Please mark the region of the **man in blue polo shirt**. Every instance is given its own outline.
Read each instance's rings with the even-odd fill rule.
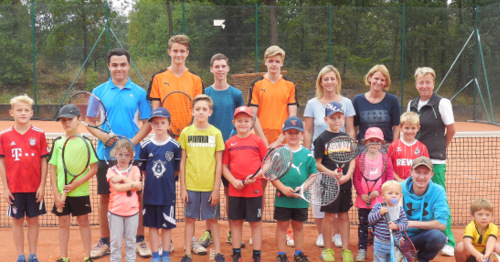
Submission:
[[[125,136],[130,139],[136,146],[136,159],[138,159],[140,148],[139,142],[150,133],[151,128],[147,121],[151,113],[151,107],[146,97],[146,91],[128,78],[128,74],[130,67],[130,55],[127,50],[120,48],[109,50],[107,57],[108,67],[112,77],[106,82],[93,89],[93,93],[100,98],[106,108],[109,123],[114,134]],[[100,240],[91,252],[91,258],[99,258],[109,253],[109,239],[110,235],[107,217],[109,198],[109,184],[106,179],[106,174],[109,167],[104,160],[103,155],[103,151],[104,143],[112,136],[97,129],[87,127],[88,131],[98,138],[97,152],[99,160],[97,177],[98,181],[99,207]],[[144,229],[141,222],[140,224],[137,236],[137,250],[140,256],[146,257],[151,256],[151,252],[144,238]],[[100,127],[107,130],[107,124]],[[142,127],[139,126],[139,122],[142,122]]]

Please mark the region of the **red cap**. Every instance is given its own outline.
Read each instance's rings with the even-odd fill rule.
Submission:
[[[234,119],[238,114],[242,113],[246,114],[251,117],[254,118],[254,114],[251,108],[250,108],[246,106],[241,106],[237,108],[236,109],[234,113],[233,118]]]

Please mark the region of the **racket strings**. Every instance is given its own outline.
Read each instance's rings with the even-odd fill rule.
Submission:
[[[276,148],[268,155],[264,161],[262,168],[265,177],[271,180],[276,180],[281,177],[286,173],[287,173],[292,164],[293,159],[293,155],[291,151],[286,147],[282,146]]]
[[[338,163],[346,163],[350,161],[356,157],[359,151],[359,147],[356,141],[349,137],[341,136],[343,137],[337,137],[333,139],[328,143],[326,148],[326,152],[329,158]]]
[[[100,100],[94,95],[88,92],[78,92],[73,95],[70,99],[69,103],[76,105],[80,112],[80,120],[84,122],[89,125],[96,126],[100,126],[105,122],[106,118],[106,110],[104,106]]]
[[[320,173],[312,176],[307,180],[312,180],[311,182],[307,181],[304,183],[303,192],[304,197],[308,200],[311,204],[316,205],[324,206],[334,201],[338,194],[340,188],[337,180],[326,174]]]
[[[86,142],[83,138],[68,138],[63,148],[62,157],[64,166],[67,172],[73,177],[74,177],[82,173],[86,170],[88,166],[89,150],[88,144]]]

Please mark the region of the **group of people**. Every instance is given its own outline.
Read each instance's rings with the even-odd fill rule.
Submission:
[[[105,104],[111,129],[118,134],[128,137],[137,148],[118,144],[114,154],[120,154],[118,165],[109,167],[103,157],[105,144],[113,135],[90,127],[86,129],[98,139],[97,151],[92,151],[87,172],[66,186],[61,155],[62,145],[68,137],[79,134],[80,112],[72,105],[62,106],[58,116],[65,134],[55,140],[50,153],[42,130],[30,124],[33,101],[25,95],[12,98],[10,113],[16,124],[0,133],[0,176],[4,185],[4,198],[9,204],[9,216],[13,217],[13,233],[19,262],[37,262],[38,216],[46,213],[43,200],[47,174],[50,173],[54,204],[52,211],[59,219],[59,234],[60,262],[69,262],[68,247],[70,215],[77,217],[85,254],[84,261],[91,261],[110,253],[111,261],[121,261],[122,240],[125,240],[125,261],[135,261],[137,253],[154,261],[171,261],[169,254],[174,251],[170,231],[176,227],[175,212],[176,200],[175,183],[177,176],[180,183],[180,199],[185,208],[184,255],[181,262],[192,262],[192,254],[205,255],[210,244],[215,246],[215,262],[226,261],[221,249],[221,235],[218,224],[221,182],[224,189],[230,231],[226,241],[232,245],[232,261],[242,261],[242,224],[248,221],[252,232],[252,261],[261,261],[262,237],[261,220],[265,205],[266,180],[248,177],[257,171],[268,149],[284,144],[294,153],[292,168],[282,179],[271,182],[276,189],[273,218],[277,221],[276,231],[277,261],[287,261],[286,245],[294,245],[294,262],[309,261],[303,249],[303,224],[308,218],[309,203],[296,197],[295,189],[312,174],[323,172],[336,177],[341,185],[338,198],[326,207],[311,206],[319,234],[315,244],[323,248],[320,258],[324,261],[335,261],[332,244],[340,247],[343,261],[366,261],[370,224],[374,232],[374,261],[388,261],[388,227],[394,231],[398,242],[403,239],[401,232],[414,243],[420,261],[431,261],[441,250],[444,255],[453,256],[456,251],[456,261],[464,261],[472,256],[479,261],[500,248],[495,244],[498,228],[491,223],[492,207],[488,200],[480,199],[472,204],[471,210],[474,220],[467,228],[463,242],[456,247],[451,228],[451,215],[445,192],[446,150],[455,133],[451,102],[433,92],[436,74],[430,67],[417,68],[415,75],[416,87],[421,96],[409,102],[406,113],[401,116],[399,100],[387,91],[391,83],[389,72],[384,65],[375,65],[363,79],[370,90],[351,99],[341,96],[341,78],[338,70],[329,64],[321,70],[316,81],[316,97],[308,101],[304,113],[304,123],[297,115],[298,99],[296,83],[281,74],[286,52],[277,46],[268,47],[264,56],[267,72],[251,84],[248,106],[244,106],[242,92],[228,84],[229,60],[222,54],[215,54],[210,61],[210,70],[214,76],[214,84],[204,89],[202,79],[186,67],[190,44],[188,36],[177,35],[170,38],[167,49],[172,62],[167,69],[154,74],[147,92],[129,79],[130,55],[125,49],[111,49],[107,58],[111,79],[92,90]],[[370,193],[355,159],[345,165],[341,172],[325,151],[325,145],[333,138],[342,135],[354,136],[363,144],[374,143],[389,144],[388,168]],[[182,130],[177,140],[168,133],[175,112],[160,103],[167,93],[178,90],[187,93],[192,99],[193,123]],[[92,249],[88,216],[91,211],[88,180],[96,174],[98,180],[100,240]],[[352,186],[356,189],[359,221],[357,257],[348,249],[350,224],[348,212],[353,205]],[[195,237],[195,223],[198,219],[206,221],[206,230],[199,240]],[[29,256],[25,257],[23,225],[25,217],[28,225]],[[136,166],[123,174],[126,161],[134,158]],[[149,247],[144,236],[144,227],[149,228]],[[63,191],[69,196],[61,202]],[[390,212],[391,222],[383,218]],[[154,136],[146,138],[153,129]]]

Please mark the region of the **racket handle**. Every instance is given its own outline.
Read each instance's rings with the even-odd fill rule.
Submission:
[[[338,173],[342,173],[342,167],[339,167],[337,170]]]
[[[281,192],[278,192],[277,195],[279,197],[281,197]]]
[[[66,198],[67,194],[68,193],[64,192],[61,194],[61,199],[60,197],[61,202],[65,203]],[[60,213],[64,212],[63,211],[63,209],[61,208],[57,208],[57,212]]]

